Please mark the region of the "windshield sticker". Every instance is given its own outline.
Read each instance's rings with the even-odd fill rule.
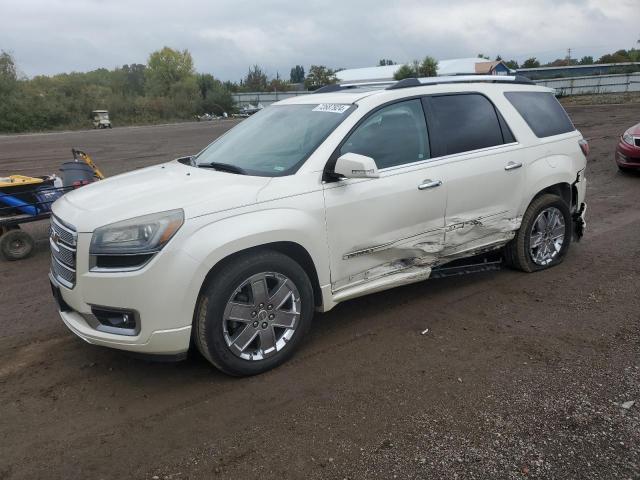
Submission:
[[[341,104],[320,104],[315,107],[312,111],[326,112],[342,114],[349,109],[349,105]]]

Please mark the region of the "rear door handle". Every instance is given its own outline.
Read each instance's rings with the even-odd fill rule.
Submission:
[[[512,170],[522,167],[522,163],[518,163],[510,161],[503,169],[507,171]]]
[[[428,179],[423,181],[418,187],[419,190],[423,190],[437,187],[442,185],[442,181],[440,180],[434,180]]]

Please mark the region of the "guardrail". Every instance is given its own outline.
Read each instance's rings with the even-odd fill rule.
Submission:
[[[564,96],[569,95],[597,94],[631,92],[640,92],[640,72],[627,74],[595,75],[591,76],[559,78],[555,79],[545,79],[533,80],[536,84],[556,89],[558,95]],[[236,105],[242,107],[248,105],[256,106],[261,103],[265,107],[271,104],[284,99],[312,93],[308,91],[289,91],[285,92],[252,92],[232,93]]]
[[[534,80],[534,82],[538,85],[554,88],[559,96],[575,95],[617,93],[634,92],[640,92],[640,72],[639,73],[603,75],[550,79]]]

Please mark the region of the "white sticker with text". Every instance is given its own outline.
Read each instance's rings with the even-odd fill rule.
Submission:
[[[349,105],[341,104],[318,104],[312,111],[327,112],[336,113],[341,114],[348,110]]]

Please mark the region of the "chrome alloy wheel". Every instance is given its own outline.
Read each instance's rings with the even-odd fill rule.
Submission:
[[[542,266],[547,265],[552,262],[562,249],[564,243],[565,233],[565,223],[564,218],[561,212],[558,208],[551,206],[539,213],[533,225],[530,236],[529,249],[531,258],[534,263]]]
[[[234,291],[225,308],[223,322],[223,334],[227,345],[234,354],[242,359],[257,361],[271,356],[284,348],[295,332],[300,320],[301,304],[301,297],[294,283],[284,275],[273,272],[263,272],[254,275],[247,279]]]

